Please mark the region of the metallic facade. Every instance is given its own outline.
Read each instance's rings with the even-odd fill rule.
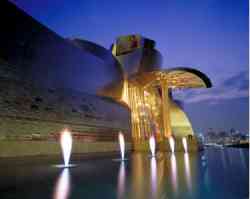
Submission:
[[[154,48],[155,42],[137,35],[131,35],[118,38],[116,42],[112,46],[112,52],[122,67],[123,73],[123,82],[119,82],[118,84],[123,85],[122,94],[117,100],[128,105],[131,111],[132,131],[133,140],[136,142],[147,140],[153,133],[159,141],[172,136],[178,138],[194,134],[191,124],[187,116],[179,105],[174,100],[172,97],[172,93],[175,89],[198,88],[208,88],[212,86],[211,82],[207,76],[201,72],[193,68],[181,67],[166,69],[161,69],[162,65],[162,55]],[[109,92],[117,92],[111,86]]]
[[[71,90],[108,97],[115,104],[119,106],[119,103],[126,105],[125,109],[131,113],[131,120],[132,136],[135,141],[140,141],[147,140],[152,133],[160,140],[171,136],[180,137],[193,134],[192,126],[188,118],[182,109],[174,100],[171,94],[175,89],[198,88],[207,88],[212,86],[208,77],[199,71],[191,68],[182,67],[162,69],[163,58],[161,54],[155,47],[155,43],[152,39],[145,38],[139,35],[130,35],[119,37],[109,50],[94,43],[80,39],[64,39],[35,20],[17,8],[12,4],[5,1],[0,1],[0,20],[3,25],[7,18],[9,26],[5,26],[0,33],[0,64],[8,66],[7,70],[10,75],[3,71],[1,77],[5,78],[31,84],[35,87],[53,90]]]
[[[0,22],[2,26],[0,33],[0,88],[1,92],[0,103],[0,136],[2,140],[9,140],[9,139],[21,141],[27,139],[33,139],[33,134],[35,134],[34,139],[40,139],[46,140],[66,127],[76,134],[76,139],[88,140],[93,142],[102,140],[111,141],[116,141],[116,135],[120,130],[124,133],[126,138],[130,139],[130,111],[127,106],[123,106],[119,102],[107,97],[119,98],[122,92],[123,72],[119,63],[113,55],[111,51],[97,44],[81,39],[66,39],[57,34],[40,23],[24,12],[9,1],[0,1]],[[115,82],[116,92],[105,92],[106,97],[102,97],[95,95],[103,90],[108,91],[109,86]]]

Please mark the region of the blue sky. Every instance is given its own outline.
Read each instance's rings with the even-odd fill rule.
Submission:
[[[138,33],[155,40],[157,43],[157,49],[164,55],[164,68],[182,66],[193,67],[207,74],[211,79],[214,87],[210,89],[189,90],[181,92],[175,93],[176,98],[183,100],[185,108],[194,126],[195,132],[205,132],[210,126],[216,130],[227,130],[233,127],[241,131],[248,132],[248,126],[249,122],[248,113],[248,90],[249,86],[248,81],[249,77],[248,66],[248,0],[191,0],[187,1],[179,0],[157,0],[159,1],[145,0],[141,1],[131,0],[122,1],[118,0],[100,1],[102,0],[35,0],[11,0],[17,5],[39,21],[63,37],[78,37],[95,42],[108,48],[117,36],[134,33]]]

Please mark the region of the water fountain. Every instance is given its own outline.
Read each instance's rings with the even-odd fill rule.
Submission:
[[[171,137],[173,136],[169,137],[169,143],[171,152],[174,153],[175,149],[175,142],[173,137]]]
[[[67,129],[66,129],[62,131],[60,137],[60,143],[63,157],[64,163],[65,164],[60,165],[56,165],[56,167],[63,168],[67,168],[77,166],[74,164],[69,164],[71,154],[72,146],[73,141],[72,138],[71,132]]]
[[[155,152],[156,148],[155,137],[152,135],[149,139],[149,144],[152,158],[153,157],[155,157]]]
[[[121,158],[119,159],[113,159],[116,161],[123,161],[127,160],[125,157],[125,141],[124,136],[122,132],[119,132],[118,137],[119,144],[120,148],[120,152]]]
[[[188,148],[187,141],[186,137],[183,137],[182,140],[182,142],[185,154],[186,153],[188,153]]]
[[[120,148],[121,160],[125,160],[125,142],[124,135],[120,132],[119,131],[119,136],[118,134]]]

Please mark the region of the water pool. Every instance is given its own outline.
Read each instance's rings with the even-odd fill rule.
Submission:
[[[150,158],[148,154],[142,153],[132,153],[127,155],[129,160],[124,162],[112,161],[113,156],[107,155],[101,157],[88,159],[82,158],[71,161],[77,163],[78,167],[67,169],[59,169],[52,166],[56,161],[49,161],[31,162],[16,162],[9,164],[0,160],[2,164],[0,172],[0,199],[7,199],[15,198],[24,199],[28,198],[41,199],[49,198],[58,199],[64,199],[68,198],[79,199],[94,199],[105,198],[109,199],[116,198],[140,199],[155,198],[163,199],[167,198],[188,199],[220,199],[224,198],[231,199],[244,199],[249,198],[249,156],[248,149],[238,149],[234,148],[216,149],[210,148],[198,153],[176,153],[173,155],[170,153],[158,153],[156,158]]]

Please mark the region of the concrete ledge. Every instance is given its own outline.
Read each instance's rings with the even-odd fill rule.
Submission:
[[[31,156],[52,155],[60,155],[61,153],[60,143],[53,141],[0,141],[0,158],[5,157],[14,157]],[[113,152],[117,152],[121,149],[119,149],[119,144],[115,142],[81,142],[75,141],[73,144],[72,154],[90,153]],[[130,143],[126,143],[126,150],[131,150],[131,145]]]

